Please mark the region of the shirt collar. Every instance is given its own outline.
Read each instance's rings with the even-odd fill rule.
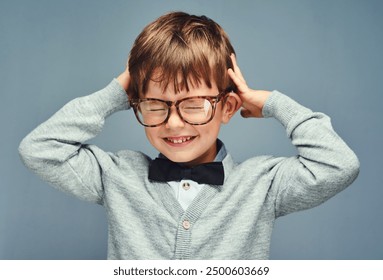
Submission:
[[[214,162],[222,162],[225,157],[226,157],[227,153],[224,143],[219,139],[217,139],[217,151],[218,151],[216,156],[214,160]]]

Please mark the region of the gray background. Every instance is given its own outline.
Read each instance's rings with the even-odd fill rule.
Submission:
[[[25,135],[71,99],[91,93],[103,87],[122,71],[134,39],[146,24],[169,10],[182,10],[197,14],[206,14],[222,25],[229,35],[237,52],[239,63],[250,87],[261,89],[277,89],[316,111],[321,111],[331,116],[334,128],[360,157],[361,173],[352,186],[321,206],[281,218],[277,221],[272,238],[271,259],[383,259],[382,183],[382,99],[383,1],[300,0],[288,1],[129,1],[125,0],[105,1],[82,0],[60,1],[0,0],[0,92],[1,96],[0,217],[0,259],[106,259],[107,230],[106,217],[102,207],[84,202],[56,191],[27,170],[20,161],[17,150],[18,144]],[[288,156],[296,153],[280,124],[273,119],[242,119],[239,115],[223,128],[220,137],[238,162],[261,153]],[[147,142],[142,128],[137,123],[130,110],[110,116],[102,133],[93,142],[109,152],[126,148],[144,151],[154,157],[156,153]]]

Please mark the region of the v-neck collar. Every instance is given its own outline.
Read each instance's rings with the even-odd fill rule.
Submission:
[[[156,192],[158,195],[154,196],[159,199],[158,203],[162,204],[166,210],[177,222],[181,219],[186,217],[190,222],[194,223],[200,216],[214,197],[221,189],[225,187],[225,182],[222,186],[210,185],[205,185],[204,187],[197,195],[186,210],[184,210],[174,195],[171,187],[168,183],[152,182],[152,191]],[[225,175],[225,181],[226,181],[230,174],[234,166],[234,163],[230,155],[226,155],[226,156],[222,162],[223,164]]]

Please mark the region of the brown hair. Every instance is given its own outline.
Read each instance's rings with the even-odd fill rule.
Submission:
[[[129,91],[133,98],[138,98],[139,94],[146,94],[150,79],[160,83],[164,90],[173,82],[175,93],[185,88],[189,91],[189,84],[197,86],[204,82],[210,89],[214,80],[219,90],[222,91],[235,86],[227,74],[227,69],[233,66],[230,57],[234,50],[225,32],[217,23],[205,16],[196,16],[181,12],[173,12],[162,16],[145,27],[136,39],[129,56],[128,65],[131,77],[131,81]]]

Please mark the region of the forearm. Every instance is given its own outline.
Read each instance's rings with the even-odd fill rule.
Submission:
[[[126,95],[115,79],[108,86],[101,90],[90,95],[72,100],[45,122],[40,125],[22,140],[19,148],[21,155],[25,157],[44,158],[45,160],[64,161],[84,142],[94,137],[101,131],[106,117],[119,110],[128,108],[128,103]]]

